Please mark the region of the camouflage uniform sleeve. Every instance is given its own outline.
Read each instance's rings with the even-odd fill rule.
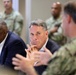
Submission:
[[[44,75],[74,75],[76,74],[72,74],[76,72],[76,42],[74,45],[74,43],[70,43],[72,44],[66,45],[63,47],[61,47],[59,51],[55,53],[50,61],[48,66],[46,70],[43,74]]]
[[[23,25],[23,18],[19,13],[16,17],[15,22],[15,26],[14,24],[15,28],[14,26],[14,32],[18,34],[19,35],[21,35],[21,33]]]

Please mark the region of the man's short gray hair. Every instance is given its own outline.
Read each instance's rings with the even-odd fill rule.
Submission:
[[[47,30],[47,26],[45,22],[43,20],[39,19],[35,19],[35,20],[31,22],[29,28],[31,28],[31,26],[40,26],[44,28],[46,30]]]

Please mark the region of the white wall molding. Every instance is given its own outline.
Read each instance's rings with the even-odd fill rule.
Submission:
[[[26,0],[25,3],[25,8],[26,6],[25,10],[26,14],[25,12],[26,24],[26,40],[27,38],[26,42],[29,43],[29,27],[31,20],[31,0]]]
[[[17,11],[19,11],[19,0],[13,0],[13,9]]]

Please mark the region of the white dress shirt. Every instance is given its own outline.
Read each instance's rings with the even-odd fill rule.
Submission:
[[[45,48],[48,41],[48,37],[45,43],[41,49],[38,51],[43,52],[44,52],[44,48]],[[38,62],[35,62],[34,65],[35,66]]]
[[[44,52],[44,48],[45,48],[48,41],[48,37],[45,43],[41,49],[38,51]]]

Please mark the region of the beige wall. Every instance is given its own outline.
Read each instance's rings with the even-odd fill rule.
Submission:
[[[1,13],[4,9],[3,5],[3,1],[1,0],[0,1],[0,11]]]
[[[26,23],[25,14],[26,13],[25,10],[25,1],[27,0],[19,0],[19,11],[22,15],[24,20],[24,24],[23,27],[21,37],[24,41],[26,41],[25,36],[26,32],[25,31],[26,24],[25,23]]]
[[[62,3],[63,4],[68,1],[70,0],[32,0],[32,9],[30,10],[32,10],[31,14],[32,18],[32,20],[36,18],[40,18],[44,20],[48,19],[51,15],[50,12],[51,6],[53,2],[57,2],[58,1]]]

